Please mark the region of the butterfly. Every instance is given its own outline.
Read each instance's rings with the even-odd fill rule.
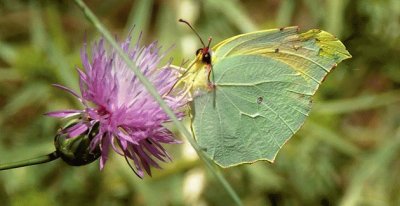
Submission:
[[[351,57],[343,44],[333,35],[318,29],[314,29],[300,34],[298,27],[286,27],[241,34],[224,40],[210,48],[211,38],[206,46],[196,31],[203,47],[197,50],[195,58],[174,86],[183,90],[194,98],[191,104],[192,123],[191,127],[198,144],[213,161],[223,167],[228,167],[263,160],[274,161],[277,153],[282,147],[300,128],[305,121],[311,109],[312,97],[329,72],[340,62]],[[179,20],[188,25],[193,30],[192,26],[184,20]]]
[[[212,39],[210,36],[207,46],[204,42],[200,36],[197,32],[191,25],[191,24],[186,21],[182,19],[178,21],[184,23],[189,26],[192,30],[198,37],[203,47],[198,49],[195,54],[196,54],[196,58],[181,75],[179,79],[173,86],[170,91],[170,92],[178,87],[182,87],[183,86],[185,91],[181,96],[189,95],[191,100],[195,96],[199,95],[202,91],[212,91],[214,86],[211,80],[212,68],[212,49],[211,51],[210,46]]]

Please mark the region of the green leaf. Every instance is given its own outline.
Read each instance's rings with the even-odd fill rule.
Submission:
[[[192,104],[193,119],[192,130],[200,146],[210,158],[223,167],[229,167],[244,163],[250,163],[260,160],[274,161],[277,153],[289,138],[297,132],[307,118],[311,108],[311,99],[318,87],[326,76],[336,64],[343,60],[351,57],[341,42],[328,33],[320,30],[311,30],[299,35],[296,27],[261,31],[237,36],[223,41],[214,47],[213,62],[213,70],[215,90],[204,95],[197,97]]]

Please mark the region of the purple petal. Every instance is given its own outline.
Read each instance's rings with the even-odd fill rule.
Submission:
[[[96,149],[100,142],[104,134],[101,130],[100,130],[96,136],[91,140],[89,147],[90,151],[94,151]]]
[[[68,128],[63,131],[67,132],[70,138],[73,138],[78,136],[85,132],[88,128],[88,127],[85,123],[79,122],[81,123],[78,123],[69,128]]]
[[[142,161],[142,163],[143,165],[145,161],[146,162],[148,166],[150,163],[150,165],[159,169],[161,169],[161,168],[157,163],[157,162],[153,160],[149,155],[148,157],[148,154],[144,152],[144,150],[139,146],[140,147],[135,147],[136,149],[136,153],[137,151],[138,155]],[[149,171],[151,169],[149,168],[148,168]],[[146,170],[147,172],[147,168]]]
[[[102,170],[103,169],[105,164],[108,159],[108,155],[109,151],[111,138],[109,133],[107,133],[103,136],[106,136],[102,139],[101,150],[100,166],[100,170]]]
[[[45,115],[53,117],[62,118],[66,118],[76,115],[78,115],[83,111],[79,110],[59,110],[61,111],[56,111],[50,112],[43,114]]]
[[[77,98],[81,101],[82,101],[81,98],[77,93],[70,89],[61,85],[57,84],[52,84],[52,86],[59,88],[65,91],[66,91],[71,94]]]
[[[137,169],[137,173],[141,179],[144,175],[142,166],[141,165],[138,158],[137,158],[133,148],[135,146],[132,146],[126,150],[127,153],[126,154],[132,161],[133,159],[133,162],[135,166]]]
[[[116,139],[115,138],[113,134],[112,136],[111,145],[114,151],[120,155],[124,156],[122,155],[124,155],[124,150],[122,146],[123,145],[120,145],[121,144],[117,142],[120,140]],[[117,143],[118,145],[114,145]]]
[[[164,153],[159,151],[156,147],[146,141],[143,141],[142,145],[146,148],[146,150],[158,159],[162,161],[165,161],[164,157],[167,157]]]
[[[132,144],[138,145],[139,144],[136,140],[136,139],[131,136],[126,134],[119,130],[118,130],[116,134],[120,139],[128,142]]]
[[[148,163],[143,154],[139,153],[138,149],[140,148],[138,147],[133,147],[133,151],[137,154],[140,160],[140,162],[142,166],[145,170],[147,174],[151,175],[150,165]]]

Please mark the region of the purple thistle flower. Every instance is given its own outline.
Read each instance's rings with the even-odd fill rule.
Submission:
[[[165,161],[172,160],[160,143],[173,144],[180,142],[173,138],[173,134],[166,128],[162,124],[171,120],[149,93],[122,59],[114,50],[106,50],[103,38],[92,47],[92,53],[90,61],[85,43],[81,53],[84,70],[77,69],[79,74],[81,96],[70,89],[59,85],[54,85],[64,90],[75,96],[84,106],[84,110],[65,110],[46,113],[50,116],[63,118],[72,117],[79,118],[79,122],[72,126],[62,131],[72,138],[83,134],[98,126],[98,132],[91,141],[90,146],[91,151],[99,148],[101,152],[100,165],[102,170],[107,160],[110,148],[125,158],[132,169],[142,179],[145,170],[151,176],[150,166],[160,168],[156,160]],[[169,94],[170,89],[178,79],[179,73],[169,65],[159,69],[158,65],[165,54],[161,54],[156,42],[144,47],[139,46],[140,36],[136,45],[130,48],[131,37],[129,36],[121,45],[121,47],[146,77],[150,80],[164,100],[179,118],[184,115],[182,108],[187,102],[187,98],[182,96],[182,93]],[[134,169],[130,162],[133,162]]]

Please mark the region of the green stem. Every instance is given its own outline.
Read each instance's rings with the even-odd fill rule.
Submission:
[[[49,162],[59,158],[59,157],[56,152],[55,152],[50,153],[50,154],[34,158],[26,160],[24,160],[16,162],[1,164],[0,165],[0,171],[3,170],[13,169],[16,168],[23,167],[40,164]]]
[[[76,4],[80,7],[84,14],[87,18],[104,37],[110,44],[125,62],[133,71],[136,76],[141,82],[145,87],[149,93],[153,96],[160,106],[166,113],[171,119],[174,123],[179,131],[183,134],[195,150],[199,156],[205,163],[210,170],[221,183],[235,202],[238,205],[242,205],[241,200],[223,176],[214,167],[208,158],[204,154],[201,150],[199,146],[195,141],[191,134],[185,127],[178,119],[173,112],[163,100],[161,96],[158,93],[155,87],[151,83],[141,72],[132,61],[127,54],[124,53],[124,52],[114,39],[107,29],[106,29],[92,12],[85,4],[82,0],[74,0]]]

